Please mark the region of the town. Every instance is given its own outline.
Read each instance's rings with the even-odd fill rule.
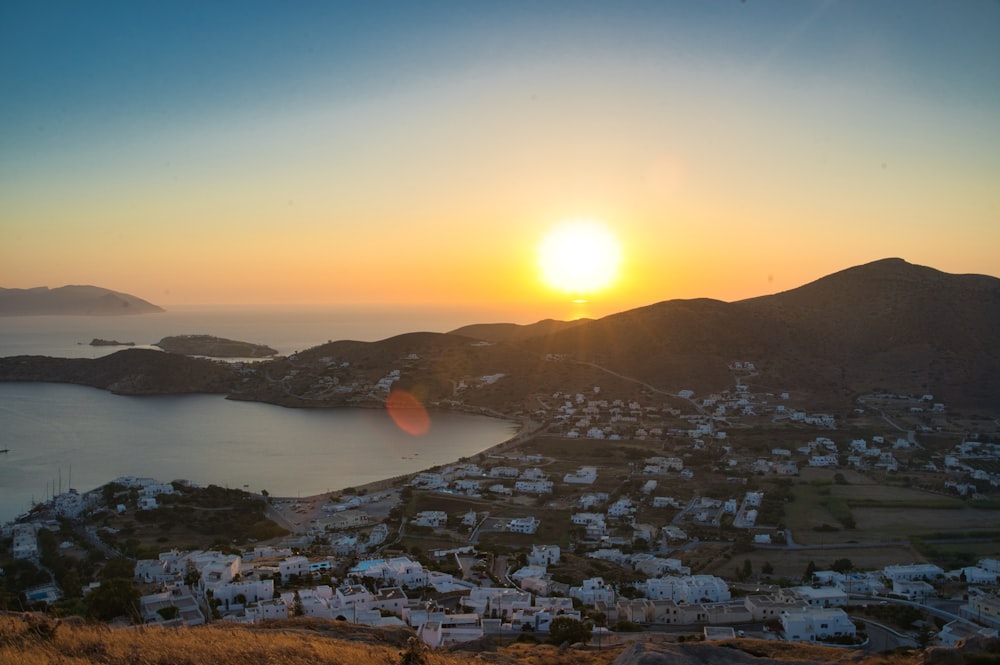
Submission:
[[[887,649],[905,645],[950,644],[970,635],[996,636],[1000,623],[1000,532],[993,527],[1000,504],[1000,441],[929,395],[906,396],[877,391],[858,397],[850,413],[809,413],[787,392],[755,392],[745,382],[757,372],[750,360],[730,363],[734,384],[728,392],[701,396],[687,389],[671,396],[640,385],[620,396],[596,383],[580,393],[531,394],[521,434],[497,448],[407,477],[307,498],[289,498],[144,478],[120,478],[94,491],[61,493],[3,529],[7,607],[83,614],[111,622],[175,625],[223,621],[253,623],[295,616],[321,617],[374,626],[407,625],[429,646],[438,647],[490,635],[526,639],[549,635],[555,622],[586,626],[592,639],[612,643],[640,630],[658,630],[693,639],[752,637]],[[461,395],[503,380],[492,374],[459,382],[447,408],[468,407]],[[397,370],[364,391],[371,398],[388,395],[401,374]],[[344,390],[339,381],[310,382],[314,390]]]

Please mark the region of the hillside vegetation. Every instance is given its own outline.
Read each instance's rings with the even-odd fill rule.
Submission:
[[[753,640],[732,640],[715,643],[674,643],[665,636],[610,647],[556,646],[516,643],[498,646],[488,640],[436,652],[424,648],[408,629],[375,629],[342,622],[301,618],[251,627],[219,623],[191,628],[169,629],[154,627],[115,628],[78,621],[53,620],[37,614],[0,613],[0,665],[31,663],[39,665],[196,665],[207,662],[216,665],[313,665],[319,663],[339,665],[467,665],[487,663],[502,665],[706,665],[792,663],[811,665],[822,663],[853,663],[859,665],[988,665],[1000,663],[1000,641],[978,641],[959,649],[937,648],[868,655],[858,651],[789,643]]]

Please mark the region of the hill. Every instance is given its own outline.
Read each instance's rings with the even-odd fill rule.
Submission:
[[[162,339],[154,345],[170,353],[218,358],[259,358],[277,355],[278,351],[265,345],[228,339],[209,335],[195,335],[168,336]]]
[[[1000,279],[981,275],[954,275],[895,259],[885,259],[839,272],[786,292],[729,303],[708,299],[666,301],[593,320],[569,322],[544,321],[528,326],[505,324],[467,326],[450,333],[410,333],[375,342],[337,340],[289,357],[266,361],[240,380],[216,381],[212,385],[235,398],[309,407],[382,404],[388,387],[410,391],[425,404],[513,415],[532,413],[558,393],[575,394],[599,386],[609,395],[626,400],[654,396],[660,403],[677,403],[679,392],[690,389],[700,396],[727,391],[734,385],[734,363],[740,363],[740,383],[759,393],[792,393],[796,408],[842,414],[854,407],[857,397],[877,392],[931,397],[953,409],[995,411],[1000,399],[1000,351],[995,331],[1000,329]],[[0,364],[0,380],[47,380],[90,381],[83,364],[57,371],[49,360],[23,361],[16,373],[11,362]],[[145,357],[114,354],[117,363],[133,362],[146,390],[155,389],[158,378],[144,374],[153,367]],[[33,374],[22,365],[33,362],[40,368]],[[202,384],[194,379],[186,384],[192,391]],[[175,376],[169,390],[183,389]],[[95,362],[93,372],[108,372]],[[44,379],[44,375],[76,378]]]
[[[146,349],[128,349],[95,359],[78,358],[74,359],[53,358],[38,356],[19,356],[0,358],[0,377],[7,381],[31,381],[68,383],[101,388],[120,394],[139,395],[193,393],[225,393],[236,380],[231,368],[205,359],[193,358]]]
[[[0,288],[0,316],[61,315],[85,315],[96,316],[129,315],[156,313],[166,311],[159,307],[135,296],[96,286],[81,286],[71,285],[52,289],[41,287],[26,289],[12,289]]]
[[[783,293],[730,303],[706,299],[668,301],[618,314],[527,342],[536,352],[567,354],[577,359],[592,362],[666,390],[693,389],[700,393],[721,390],[732,381],[727,366],[734,361],[754,361],[757,373],[747,381],[771,389],[806,391],[816,407],[841,405],[855,394],[880,389],[909,394],[932,393],[935,398],[971,407],[994,405],[1000,395],[1000,352],[995,333],[1000,327],[1000,279],[979,275],[952,275],[892,258],[845,270]]]
[[[628,646],[560,648],[548,645],[479,643],[431,652],[415,642],[409,629],[375,629],[343,622],[305,618],[272,622],[254,627],[220,623],[172,630],[155,627],[116,628],[68,620],[53,620],[37,615],[11,613],[0,616],[1,663],[64,663],[122,665],[134,663],[213,663],[217,665],[279,662],[286,665],[321,663],[398,663],[408,665],[471,665],[478,662],[505,665],[717,665],[732,663],[818,665],[824,663],[849,662],[858,665],[954,665],[997,662],[997,641],[972,643],[956,649],[937,648],[868,655],[856,651],[791,643],[750,640],[732,640],[714,643],[673,643],[667,636],[649,636]]]

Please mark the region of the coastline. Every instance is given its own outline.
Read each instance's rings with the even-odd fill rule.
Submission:
[[[508,439],[485,449],[470,457],[470,459],[481,459],[492,454],[497,454],[508,451],[538,435],[545,429],[544,423],[526,419],[518,421],[502,415],[463,411],[472,415],[481,415],[500,418],[510,422],[519,422],[521,427],[515,435]],[[419,474],[428,470],[426,468],[407,474],[403,474],[358,485],[347,486],[367,493],[383,491],[391,488],[401,481],[410,479]],[[316,494],[299,497],[272,496],[276,499],[296,499],[302,501],[310,501],[342,494],[347,487]]]
[[[273,496],[298,497],[326,495],[354,486],[385,487],[430,468],[437,467],[516,444],[528,433],[539,430],[538,424],[483,409],[431,407],[431,418],[442,425],[423,438],[405,434],[386,414],[384,403],[297,410],[261,400],[229,400],[218,394],[166,396],[172,406],[163,419],[178,410],[189,415],[184,427],[159,422],[159,397],[152,399],[124,397],[106,389],[55,382],[3,382],[13,400],[8,407],[23,407],[27,418],[15,417],[7,434],[25,442],[10,448],[16,452],[0,471],[0,483],[13,491],[4,495],[2,523],[13,522],[38,506],[51,505],[49,487],[66,478],[72,462],[72,483],[63,483],[61,489],[78,488],[80,495],[101,487],[118,477],[147,477],[167,480],[187,478],[202,486],[246,487],[251,491],[268,488]],[[61,452],[68,456],[49,458],[50,473],[26,482],[23,475],[13,475],[28,454],[45,454],[49,447],[32,448],[25,443],[38,433],[29,424],[42,415],[35,411],[47,404],[82,416],[79,434],[58,433],[45,439],[50,448],[73,448]],[[95,437],[87,424],[110,417],[124,431],[137,430],[120,440],[131,441],[141,435],[145,453],[174,456],[165,466],[130,462],[124,452],[116,458],[120,462],[104,467],[83,460],[78,469],[76,455],[91,460],[126,445],[114,438]],[[211,444],[209,456],[195,470],[182,460],[199,458],[203,451],[190,442],[201,439]],[[223,404],[246,403],[250,411],[232,411]],[[282,437],[294,431],[296,444],[285,446]],[[26,383],[38,386],[37,397],[34,387],[21,396],[20,385]],[[289,469],[311,458],[309,465],[292,474]],[[63,395],[62,390],[82,390],[86,393]],[[151,422],[155,425],[148,436],[142,433]],[[470,416],[486,417],[479,426]],[[226,450],[237,458],[225,462]],[[338,462],[337,455],[350,455]]]

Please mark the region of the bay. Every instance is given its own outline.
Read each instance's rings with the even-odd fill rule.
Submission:
[[[518,425],[498,419],[446,412],[432,412],[429,432],[415,437],[398,429],[383,409],[290,409],[267,404],[235,401],[212,395],[137,397],[119,396],[98,389],[62,384],[0,383],[0,447],[10,451],[0,455],[0,523],[9,520],[52,493],[74,487],[84,492],[121,476],[153,477],[163,481],[185,479],[200,485],[213,484],[258,492],[264,488],[275,496],[306,496],[414,472],[476,454],[515,435]]]

